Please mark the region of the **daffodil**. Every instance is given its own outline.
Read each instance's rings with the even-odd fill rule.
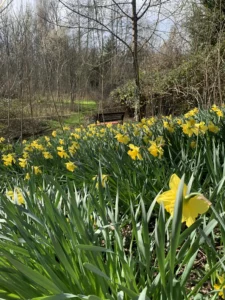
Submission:
[[[183,123],[181,119],[177,119],[176,122],[178,125],[182,125],[182,123]]]
[[[39,166],[34,166],[32,167],[35,175],[41,174],[42,172]]]
[[[195,134],[198,135],[199,133],[204,134],[205,134],[205,133],[208,129],[208,128],[205,124],[205,122],[202,122],[195,124],[195,130],[196,128]]]
[[[21,168],[25,168],[27,165],[27,159],[25,158],[19,158],[19,166],[20,164]]]
[[[70,170],[68,171],[73,172],[75,170],[76,166],[73,162],[68,162],[66,163],[65,163],[67,170]]]
[[[165,129],[166,129],[171,133],[173,133],[174,132],[174,128],[172,124],[171,123],[167,121],[163,121],[163,125]]]
[[[35,140],[31,143],[31,147],[34,149],[41,150],[39,151],[44,151],[44,149],[43,145],[39,144],[38,141],[39,140]]]
[[[195,133],[196,133],[196,129],[195,124],[196,123],[194,119],[190,119],[185,123],[180,126],[183,128],[183,132],[190,137]]]
[[[155,157],[157,157],[161,158],[164,152],[161,146],[162,145],[156,145],[158,144],[154,141],[150,141],[151,146],[148,149],[149,152],[151,152],[149,153]]]
[[[191,110],[184,115],[185,118],[187,118],[195,116],[198,112],[199,111],[198,108],[195,108]]]
[[[55,131],[53,131],[52,134],[53,137],[56,137],[57,136],[57,132]]]
[[[115,137],[116,138],[118,142],[125,144],[129,144],[127,143],[131,140],[130,139],[128,136],[120,134],[119,132]]]
[[[16,162],[15,158],[15,154],[14,153],[10,153],[6,155],[3,154],[2,157],[3,162],[5,166],[12,166],[12,164]]]
[[[68,158],[69,156],[64,149],[63,146],[59,146],[61,147],[57,147],[58,152],[56,153],[62,158]]]
[[[223,117],[223,113],[219,108],[219,107],[214,104],[215,105],[212,105],[211,111],[213,111],[218,115],[216,116]]]
[[[71,136],[75,138],[76,139],[80,139],[80,135],[76,133],[71,133]]]
[[[26,173],[25,178],[25,180],[30,180],[30,174],[28,173]]]
[[[147,125],[151,126],[156,122],[156,118],[154,117],[151,118],[147,120]]]
[[[106,185],[108,179],[108,175],[106,174],[102,174],[101,179],[101,183],[102,187],[104,187],[105,189]],[[98,176],[97,175],[93,177],[92,180],[94,180],[94,181],[98,179]],[[100,187],[99,186],[99,182],[96,183],[96,188]]]
[[[219,283],[219,284],[217,283],[213,285],[215,286],[213,286],[216,292],[217,291],[219,295],[220,297],[221,295],[222,299],[225,299],[225,277],[224,275],[222,276],[217,275],[217,276]]]
[[[132,144],[129,144],[129,146],[130,150],[127,152],[130,157],[134,160],[138,159],[139,160],[143,160],[142,156],[140,152],[140,148]]]
[[[12,190],[6,192],[6,194],[11,201],[15,203],[16,203],[20,204],[18,205],[25,204],[25,201],[23,196],[21,192],[17,187],[14,192],[13,190],[12,192]]]
[[[195,221],[199,214],[202,214],[206,212],[211,204],[203,195],[199,194],[193,194],[187,195],[187,185],[184,184],[183,191],[183,203],[182,218],[182,222],[186,222],[186,224],[188,227],[192,225]],[[175,174],[173,174],[170,179],[169,185],[170,189],[170,190],[167,191],[158,196],[156,200],[159,204],[163,204],[167,212],[169,212],[173,217],[177,193],[180,181],[180,178]]]
[[[210,122],[208,126],[208,130],[211,132],[216,133],[220,130],[218,126],[217,126],[211,122]]]
[[[51,153],[47,151],[46,151],[42,152],[42,153],[45,159],[53,159],[53,157]]]

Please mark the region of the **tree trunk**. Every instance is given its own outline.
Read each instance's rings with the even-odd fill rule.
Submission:
[[[136,121],[139,121],[145,116],[146,112],[146,103],[145,99],[146,98],[141,95],[141,90],[139,72],[138,51],[138,22],[137,9],[136,0],[132,0],[132,21],[133,41],[132,50],[133,64],[133,68],[135,79],[135,84],[136,88],[135,95],[135,113],[134,117]]]

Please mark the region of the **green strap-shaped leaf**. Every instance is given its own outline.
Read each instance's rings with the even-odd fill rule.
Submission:
[[[60,289],[49,279],[46,277],[28,267],[27,266],[12,258],[7,255],[5,255],[11,264],[21,272],[27,277],[31,280],[45,289],[55,294],[57,293],[61,293]]]
[[[111,280],[109,277],[98,268],[95,266],[89,263],[84,263],[84,267],[94,273],[106,279],[107,280]]]

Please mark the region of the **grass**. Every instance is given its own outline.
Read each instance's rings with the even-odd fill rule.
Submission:
[[[38,121],[36,118],[39,114],[41,117],[46,116],[46,110],[52,109],[52,114],[52,120],[49,120],[51,117],[49,114],[48,116],[47,125],[48,129],[49,127],[53,130],[61,127],[61,122],[63,126],[67,125],[72,127],[81,125],[82,124],[88,123],[87,116],[95,114],[97,110],[97,105],[95,101],[89,100],[84,99],[75,101],[73,113],[71,110],[71,105],[69,100],[65,98],[64,100],[59,103],[56,103],[56,105],[59,109],[58,113],[61,115],[65,115],[72,114],[68,117],[60,117],[60,122],[57,119],[55,110],[52,103],[47,105],[46,109],[43,110],[43,104],[48,103],[46,99],[42,99],[34,103],[33,110],[33,114],[35,117],[35,129],[42,126],[37,124],[43,120],[43,118]],[[10,130],[14,132],[14,135],[21,135],[19,132],[16,134],[16,130],[20,129],[21,105],[21,101],[14,99],[16,100],[11,101],[10,108]],[[23,123],[23,130],[28,136],[30,130],[31,122],[25,121]],[[24,112],[23,118],[26,119],[27,117],[30,118],[30,109],[29,104],[23,103],[24,107],[27,107],[28,111],[25,110]],[[7,130],[8,125],[7,120],[3,123],[5,124],[0,124],[0,132],[8,131]],[[1,118],[7,118],[8,114],[8,110],[3,107],[1,111]],[[39,112],[39,105],[42,110]],[[18,118],[18,120],[14,121],[14,118]],[[32,135],[32,132],[29,134]],[[14,124],[16,121],[16,125]]]

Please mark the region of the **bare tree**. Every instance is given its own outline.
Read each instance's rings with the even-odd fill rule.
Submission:
[[[145,114],[146,110],[146,99],[142,96],[140,80],[139,52],[144,46],[144,45],[150,41],[158,24],[162,4],[166,3],[169,1],[155,0],[148,0],[142,1],[142,5],[138,5],[137,0],[132,0],[130,1],[126,0],[122,1],[110,0],[101,1],[97,0],[82,1],[78,0],[73,2],[64,0],[58,0],[69,12],[80,16],[83,20],[84,27],[87,25],[93,29],[106,32],[110,34],[126,47],[130,53],[132,57],[133,71],[136,89],[135,98],[135,118],[140,120]],[[157,18],[153,30],[150,30],[148,37],[142,37],[140,28],[141,22],[151,9],[157,9]],[[131,28],[131,34],[124,34],[123,28],[119,31],[115,30],[113,23],[117,19],[122,20],[122,27],[128,27]],[[92,10],[92,14],[90,14],[90,7]],[[113,19],[111,17],[113,11]]]

